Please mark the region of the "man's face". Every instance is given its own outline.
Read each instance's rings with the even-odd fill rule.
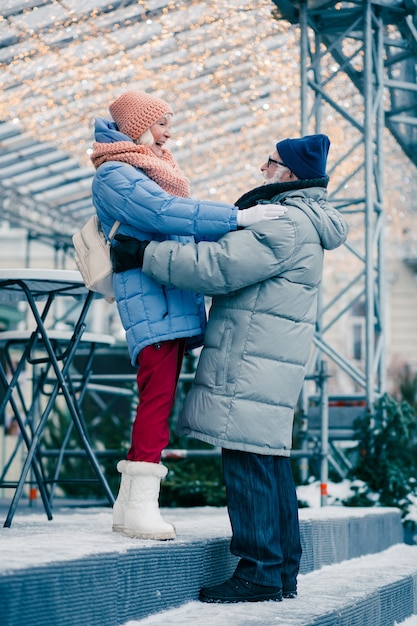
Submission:
[[[276,148],[269,156],[267,160],[263,163],[260,169],[265,179],[264,184],[269,184],[277,182],[286,182],[295,180],[296,178],[292,171],[284,164]]]

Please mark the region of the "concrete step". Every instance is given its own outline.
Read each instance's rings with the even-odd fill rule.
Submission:
[[[299,594],[297,598],[280,602],[225,604],[207,604],[196,601],[187,603],[181,607],[160,613],[138,621],[129,621],[125,626],[255,626],[391,626],[402,622],[411,615],[417,614],[417,546],[399,544],[378,554],[349,560],[299,577]]]
[[[176,524],[177,540],[169,542],[145,541],[130,539],[111,531],[112,514],[110,509],[59,509],[55,506],[53,521],[48,522],[44,513],[22,514],[18,511],[11,528],[0,529],[0,621],[2,626],[110,626],[118,626],[132,620],[142,620],[151,615],[179,607],[197,599],[200,587],[222,582],[232,574],[237,562],[229,550],[231,532],[226,510],[212,507],[163,510],[164,518]],[[303,550],[301,573],[307,576],[313,572],[325,575],[326,567],[362,556],[381,553],[394,546],[404,550],[404,556],[414,547],[401,545],[403,536],[400,513],[397,509],[326,507],[300,510],[300,524]],[[331,574],[324,585],[324,593],[334,593]],[[327,623],[339,626],[334,620]]]

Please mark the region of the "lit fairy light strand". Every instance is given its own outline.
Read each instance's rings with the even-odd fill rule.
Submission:
[[[66,0],[32,3],[22,11],[20,0],[14,13],[12,0],[2,18],[13,42],[0,50],[0,85],[2,92],[0,119],[5,120],[18,119],[23,128],[36,139],[51,142],[77,160],[81,166],[90,166],[89,153],[93,139],[93,120],[98,115],[109,116],[108,105],[126,89],[143,89],[166,99],[174,108],[173,136],[169,145],[191,181],[193,195],[232,201],[249,188],[263,182],[258,168],[273,147],[273,140],[300,133],[299,95],[299,33],[297,28],[274,19],[275,4],[271,0],[187,1],[140,0],[113,7],[109,0]],[[355,95],[338,72],[333,60],[323,66],[323,76],[333,84],[341,105],[353,110],[360,119],[361,111]],[[343,152],[347,134],[353,131],[325,105],[323,118],[332,140],[332,154],[335,161]],[[363,155],[359,151],[345,167],[355,168]],[[398,198],[398,206],[403,206],[408,194]],[[391,216],[394,222],[400,220],[399,210]],[[359,50],[359,42],[351,43]],[[359,54],[356,63],[363,63]]]
[[[89,163],[88,149],[92,140],[92,126],[95,115],[107,115],[110,102],[126,89],[144,89],[167,99],[175,109],[174,138],[180,141],[177,157],[195,185],[199,188],[198,178],[222,197],[231,189],[236,190],[237,174],[232,155],[237,149],[248,163],[265,151],[268,131],[255,133],[249,142],[247,134],[268,122],[262,100],[269,98],[272,112],[278,109],[276,101],[282,92],[271,74],[286,55],[290,37],[285,28],[271,17],[273,2],[227,2],[172,2],[159,9],[161,2],[138,2],[119,9],[104,11],[106,4],[101,2],[102,10],[87,0],[79,10],[71,10],[71,0],[33,8],[8,19],[15,32],[21,32],[21,43],[16,42],[14,56],[2,72],[2,81],[11,86],[0,106],[0,117],[7,120],[11,109],[23,126],[38,139],[52,141],[84,164]],[[278,81],[294,83],[294,74],[290,71],[286,77],[281,70]],[[212,159],[218,160],[217,179],[209,183],[213,170]],[[247,171],[243,179],[247,185]],[[176,152],[174,142],[170,147]]]

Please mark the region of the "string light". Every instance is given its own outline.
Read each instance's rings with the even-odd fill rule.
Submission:
[[[262,183],[259,167],[274,140],[300,133],[299,29],[273,17],[276,7],[272,0],[215,0],[204,2],[193,0],[128,0],[112,7],[110,0],[60,0],[31,2],[22,10],[20,1],[14,6],[11,0],[1,22],[6,23],[11,43],[0,51],[0,87],[2,91],[0,119],[8,121],[18,119],[23,128],[36,139],[51,142],[77,160],[81,166],[92,166],[90,160],[94,117],[109,116],[108,105],[126,89],[143,89],[166,99],[175,109],[172,140],[169,145],[192,184],[192,195],[232,202],[249,188]],[[325,105],[323,118],[332,141],[330,164],[342,156],[353,129]],[[323,66],[323,77],[330,81],[341,106],[359,113],[361,104],[331,58]],[[331,176],[334,186],[361,162],[363,155],[358,148],[342,171]],[[410,182],[408,194],[402,185],[403,200],[398,198],[399,205],[404,206],[411,195]],[[398,220],[399,212],[392,215],[391,225]],[[357,51],[361,42],[351,42]]]
[[[126,89],[144,89],[168,100],[175,110],[172,150],[191,181],[194,195],[208,196],[213,185],[221,200],[234,199],[248,187],[247,171],[242,175],[235,161],[236,153],[245,161],[261,161],[269,147],[271,126],[278,139],[288,126],[288,118],[283,121],[279,114],[282,99],[281,82],[291,85],[285,109],[290,110],[289,96],[297,89],[298,76],[283,62],[297,54],[296,30],[289,36],[288,26],[273,19],[271,13],[275,5],[269,0],[257,2],[240,0],[205,2],[188,1],[170,2],[136,2],[111,10],[107,3],[88,0],[81,7],[79,2],[53,2],[45,5],[39,0],[40,5],[6,17],[17,41],[7,48],[8,58],[0,73],[4,96],[0,104],[0,119],[9,120],[11,111],[28,132],[39,140],[52,142],[78,160],[81,166],[90,164],[88,150],[92,143],[93,121],[97,115],[109,116],[108,105]],[[207,182],[213,169],[213,160],[221,166],[212,185]],[[290,125],[297,132],[299,125],[295,109]],[[264,107],[266,94],[268,98],[269,112]],[[253,186],[262,179],[253,177]]]

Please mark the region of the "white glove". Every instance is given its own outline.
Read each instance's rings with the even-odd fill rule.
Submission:
[[[288,210],[287,207],[277,204],[260,204],[255,206],[244,209],[238,211],[237,216],[237,225],[240,227],[246,227],[260,221],[276,219],[286,214]]]

